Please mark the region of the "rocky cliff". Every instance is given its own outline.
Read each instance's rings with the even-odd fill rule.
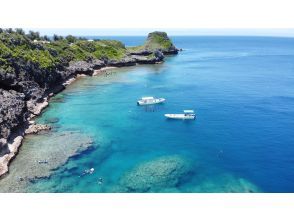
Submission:
[[[92,75],[94,71],[107,66],[123,67],[124,66],[131,66],[139,64],[154,64],[163,62],[164,58],[164,54],[176,54],[179,53],[165,32],[156,32],[150,33],[144,45],[136,47],[126,47],[122,42],[111,40],[90,40],[68,36],[64,38],[56,35],[52,41],[46,36],[42,37],[36,32],[25,33],[19,29],[15,30],[9,29],[6,30],[0,29],[0,176],[8,170],[7,167],[10,159],[14,157],[18,146],[13,145],[14,143],[21,144],[21,141],[14,142],[24,135],[24,129],[29,126],[29,120],[40,113],[42,109],[48,105],[48,97],[64,89],[66,81],[80,74]]]
[[[168,36],[167,33],[163,32],[155,31],[156,32],[149,33],[146,41],[143,45],[135,47],[130,47],[130,51],[132,55],[149,55],[154,53],[157,51],[159,51],[164,55],[178,54],[179,49],[176,48]]]

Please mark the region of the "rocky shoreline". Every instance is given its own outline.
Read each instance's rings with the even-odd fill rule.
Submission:
[[[65,89],[70,84],[82,75],[91,76],[98,74],[109,68],[132,66],[143,64],[157,64],[163,62],[165,55],[177,54],[179,50],[173,46],[168,50],[146,50],[128,53],[128,56],[119,60],[103,59],[97,59],[86,61],[80,61],[70,62],[68,66],[62,71],[56,71],[52,73],[46,79],[42,79],[42,82],[38,82],[34,77],[22,77],[21,79],[10,74],[0,71],[0,101],[1,105],[0,110],[0,178],[9,171],[9,165],[13,158],[15,158],[22,143],[23,139],[26,134],[36,134],[41,130],[49,130],[50,127],[43,125],[37,125],[33,123],[33,118],[41,114],[42,110],[48,106],[51,97]]]
[[[22,145],[20,152],[21,152],[17,157],[17,161],[11,164],[9,175],[6,175],[0,182],[0,192],[29,192],[29,186],[38,179],[49,178],[55,170],[66,163],[69,159],[94,147],[92,138],[85,134],[73,131],[62,131],[60,132],[50,132],[37,135],[33,135],[27,138],[26,144]]]

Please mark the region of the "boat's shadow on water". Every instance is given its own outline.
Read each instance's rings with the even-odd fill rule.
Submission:
[[[162,104],[158,104],[160,105],[149,105],[139,106],[139,105],[137,106],[141,108],[145,111],[143,112],[155,112],[159,111],[162,107]]]

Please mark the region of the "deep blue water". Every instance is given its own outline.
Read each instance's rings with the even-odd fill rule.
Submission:
[[[64,130],[78,130],[93,137],[95,142],[93,149],[73,158],[65,165],[59,168],[50,179],[41,180],[32,186],[32,191],[69,192],[112,192],[122,175],[140,163],[165,155],[181,155],[193,161],[194,174],[188,181],[176,187],[181,192],[227,191],[224,185],[235,190],[239,187],[235,179],[242,178],[263,192],[294,192],[294,39],[288,38],[253,37],[172,37],[176,46],[184,49],[179,55],[167,57],[165,63],[157,65],[145,65],[117,70],[107,77],[103,76],[84,78],[76,82],[58,96],[62,101],[52,102],[50,106],[38,120],[42,122],[49,118],[55,117],[59,118],[57,132]],[[184,109],[196,109],[197,121],[169,121],[162,116],[166,113],[180,112]],[[136,105],[136,99],[147,95],[167,98],[167,103],[151,108],[140,107]],[[146,37],[111,37],[123,41],[127,45],[137,45],[143,42]],[[78,177],[84,169],[95,167],[95,173],[82,178]],[[103,177],[105,186],[97,186],[98,177]],[[223,180],[222,176],[230,176]]]

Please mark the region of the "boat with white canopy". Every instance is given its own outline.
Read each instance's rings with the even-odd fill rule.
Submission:
[[[149,105],[162,103],[166,100],[164,98],[160,98],[148,97],[142,97],[142,99],[138,100],[137,103],[139,105]]]
[[[175,119],[190,120],[194,120],[196,117],[196,113],[195,115],[194,110],[184,110],[184,113],[178,114],[165,114],[164,116],[170,119]]]

